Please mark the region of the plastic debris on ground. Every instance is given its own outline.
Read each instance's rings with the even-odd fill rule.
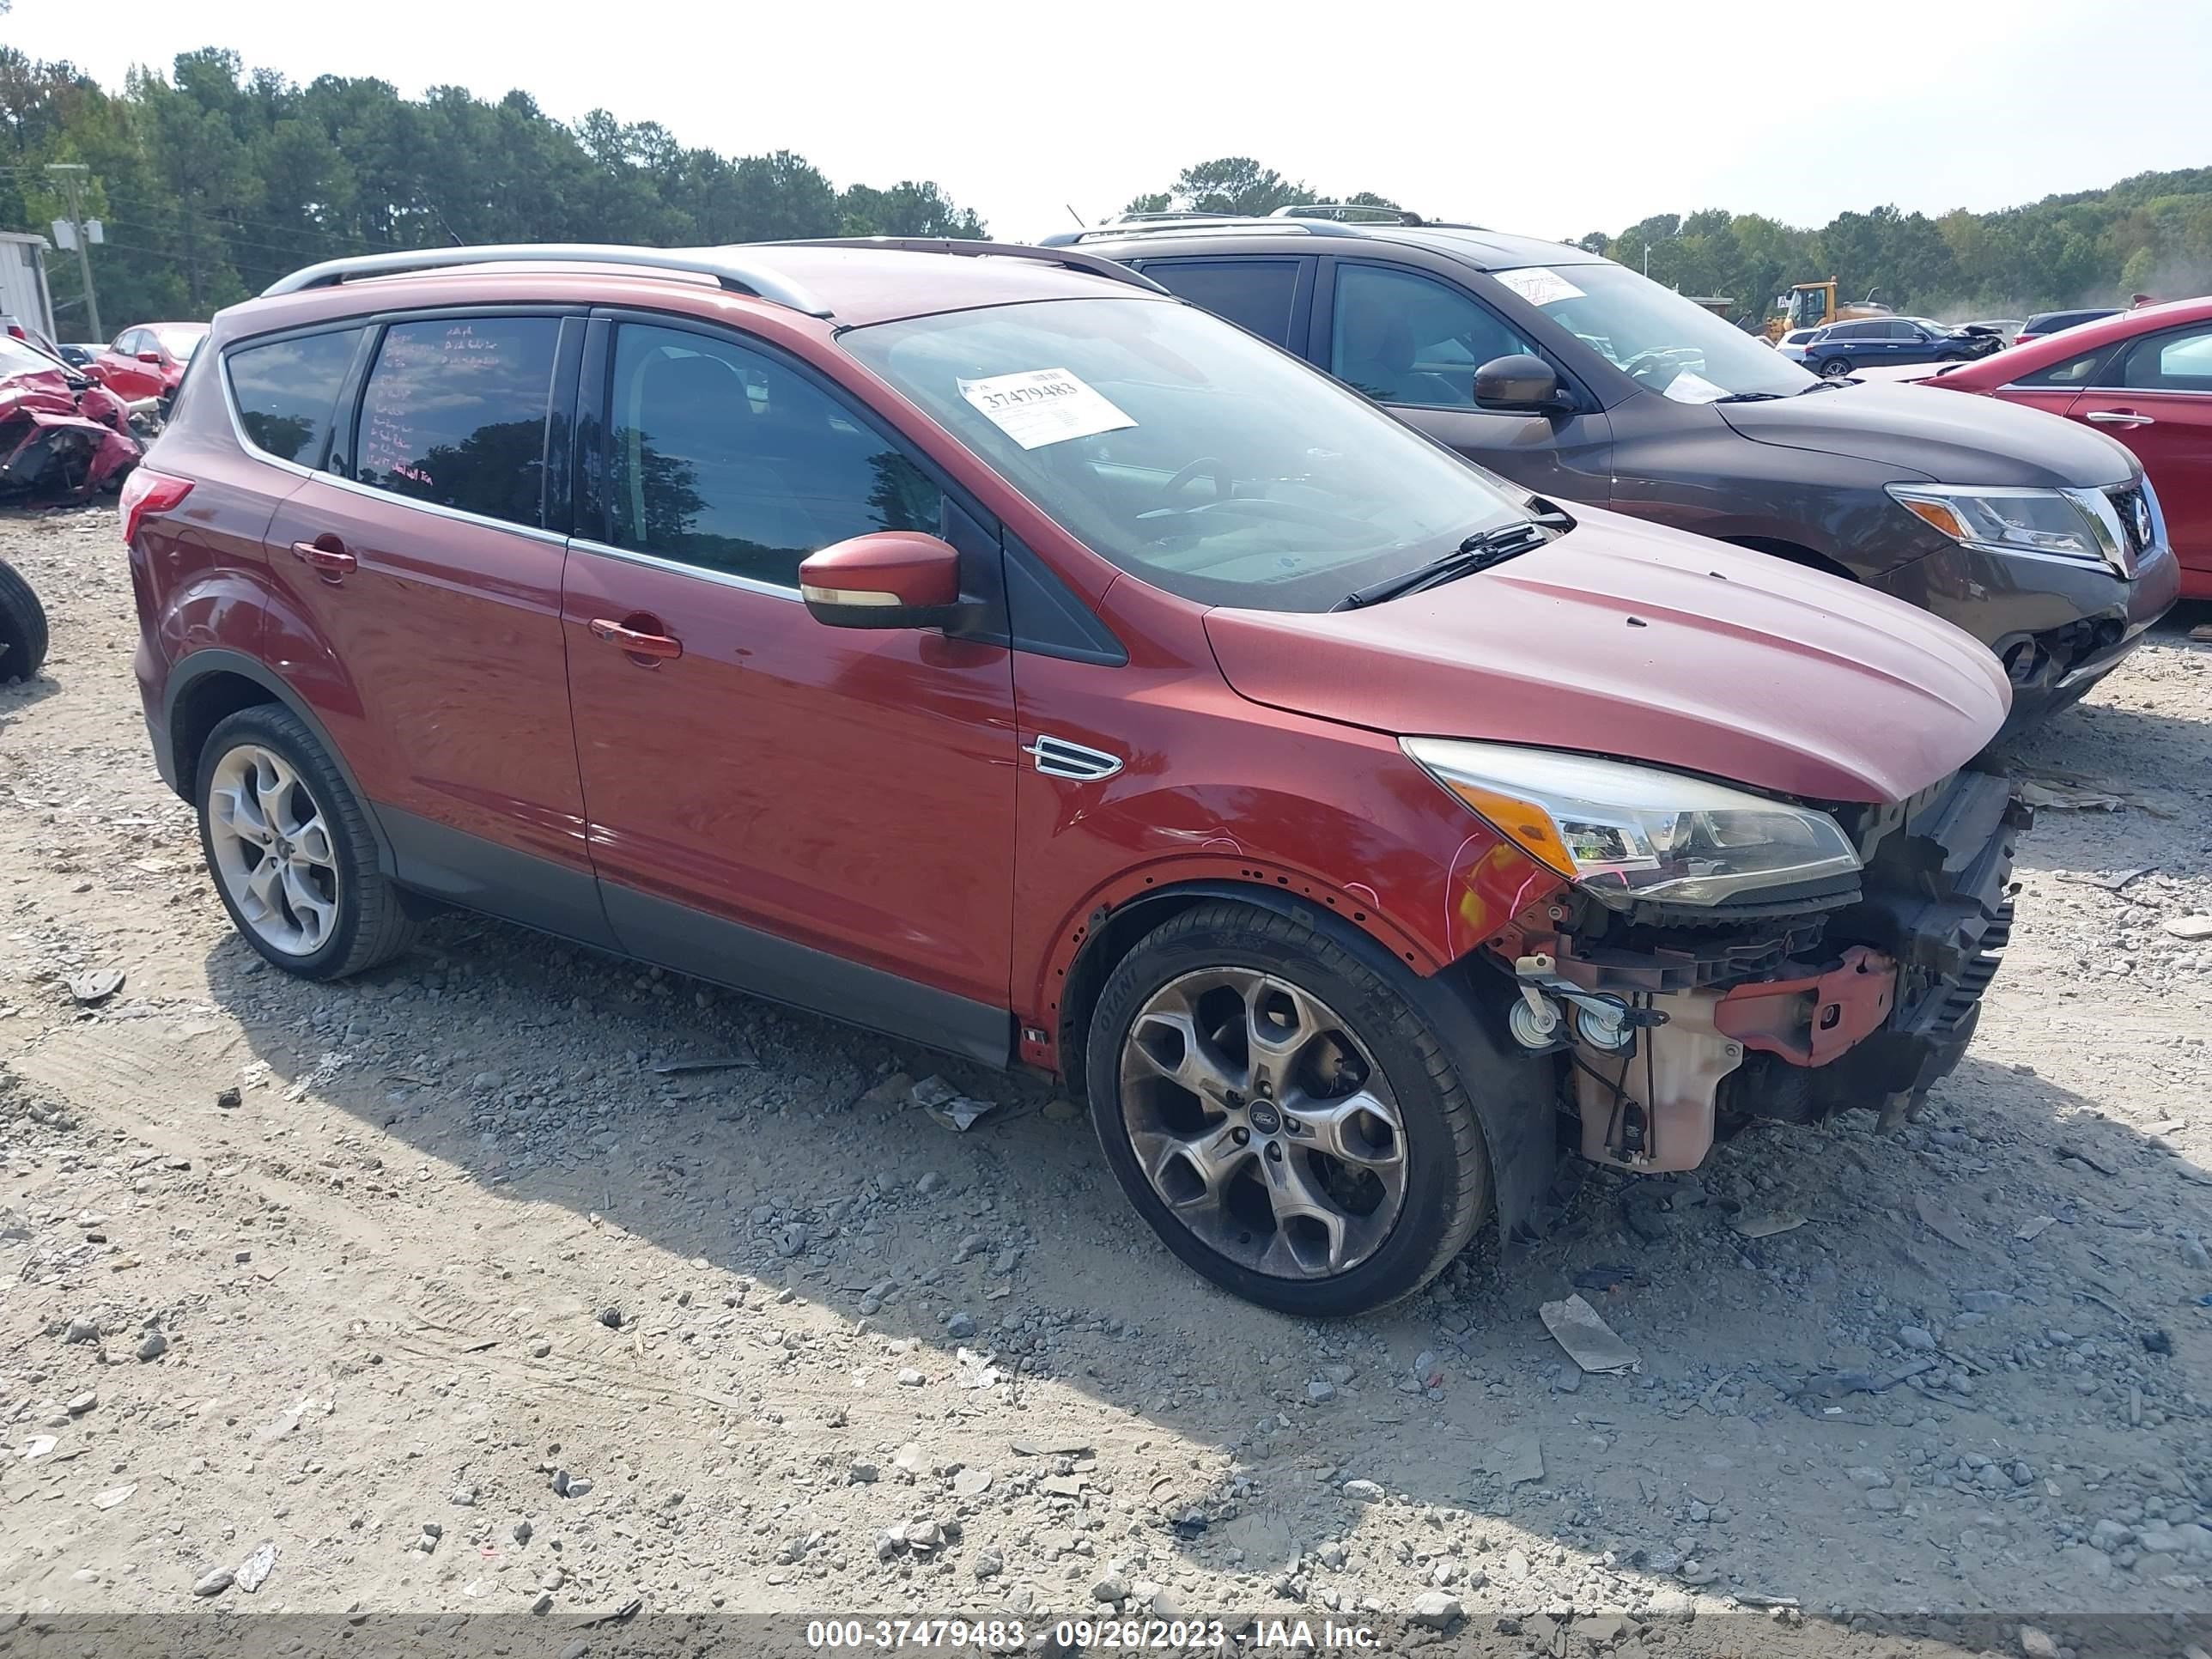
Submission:
[[[1541,1304],[1539,1314],[1549,1334],[1584,1372],[1601,1375],[1622,1375],[1639,1369],[1640,1358],[1605,1322],[1584,1297],[1576,1293],[1561,1301]]]
[[[2078,790],[2063,789],[2030,781],[2021,786],[2022,798],[2029,806],[2063,811],[2097,811],[2116,812],[2124,810],[2127,803],[2118,796]]]
[[[908,1093],[909,1103],[925,1109],[937,1122],[956,1133],[964,1133],[982,1117],[996,1109],[996,1103],[981,1100],[963,1095],[940,1076],[932,1076],[914,1085]]]
[[[264,1540],[236,1571],[234,1581],[239,1589],[249,1593],[256,1591],[272,1571],[276,1559],[277,1552],[273,1540]]]
[[[73,975],[67,982],[73,997],[78,1003],[89,1006],[103,1001],[120,989],[125,980],[125,972],[119,969],[105,968],[89,970]]]
[[[656,1074],[666,1076],[680,1075],[728,1069],[756,1066],[758,1062],[751,1054],[733,1054],[724,1055],[692,1059],[673,1060],[653,1065],[650,1069]]]
[[[1759,1214],[1739,1216],[1731,1222],[1732,1229],[1741,1237],[1755,1240],[1792,1231],[1807,1224],[1807,1217],[1786,1210]]]

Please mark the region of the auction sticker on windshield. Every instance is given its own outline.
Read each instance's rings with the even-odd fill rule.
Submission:
[[[1675,401],[1688,404],[1701,404],[1713,401],[1728,395],[1727,389],[1685,368],[1678,372],[1663,389],[1663,395]]]
[[[1548,267],[1528,267],[1493,272],[1496,278],[1532,304],[1541,307],[1566,300],[1584,297],[1584,291]]]
[[[1134,421],[1104,396],[1063,368],[1050,368],[970,380],[963,378],[957,382],[961,396],[1025,450],[1135,425]]]

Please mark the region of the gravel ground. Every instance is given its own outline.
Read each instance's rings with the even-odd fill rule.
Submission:
[[[2212,915],[2212,647],[2189,642],[2186,614],[2016,763],[2050,800],[2024,848],[2019,928],[1971,1056],[1916,1125],[1878,1138],[1869,1118],[1741,1134],[1694,1178],[1632,1184],[1592,1171],[1554,1237],[1503,1267],[1486,1240],[1414,1303],[1362,1322],[1304,1326],[1237,1303],[1183,1273],[1131,1218],[1073,1107],[1034,1086],[476,918],[442,917],[409,958],[344,987],[309,986],[267,969],[232,934],[200,866],[191,813],[154,775],[129,668],[137,629],[112,509],[0,518],[0,549],[46,597],[55,636],[45,678],[0,690],[0,1607],[20,1614],[545,1612],[548,1625],[619,1611],[999,1616],[1236,1615],[1372,1621],[1443,1647],[1502,1629],[1505,1652],[1766,1646],[1875,1629],[1865,1613],[1978,1613],[2013,1650],[2098,1652],[2097,1615],[2144,1615],[2145,1650],[2181,1654],[2211,1612],[2212,940],[2176,923]],[[1641,1357],[1635,1375],[1583,1376],[1534,1310],[1573,1286]],[[995,1107],[964,1134],[911,1102],[932,1077]],[[121,989],[82,1005],[70,980],[108,969]]]

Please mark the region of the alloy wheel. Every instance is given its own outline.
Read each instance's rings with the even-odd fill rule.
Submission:
[[[1178,1222],[1210,1249],[1247,1268],[1273,1277],[1309,1279],[1336,1277],[1360,1265],[1386,1241],[1406,1200],[1407,1158],[1401,1109],[1366,1045],[1330,1006],[1290,981],[1257,969],[1224,966],[1182,975],[1154,992],[1132,1020],[1121,1048],[1120,1093],[1123,1126],[1146,1179]]]
[[[240,917],[263,943],[285,956],[310,957],[329,941],[338,917],[339,879],[336,853],[322,811],[293,764],[269,747],[243,743],[223,755],[210,775],[207,807],[210,842],[218,875]]]

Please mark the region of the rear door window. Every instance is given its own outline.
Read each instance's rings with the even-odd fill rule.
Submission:
[[[359,419],[356,481],[431,504],[535,527],[542,523],[546,430],[560,324],[555,317],[443,317],[396,324],[386,329],[367,384]]]
[[[1293,258],[1272,259],[1147,261],[1140,269],[1176,295],[1279,346],[1288,348],[1302,262]]]
[[[627,323],[617,333],[613,356],[608,477],[613,544],[787,589],[796,589],[800,561],[822,547],[870,532],[892,530],[942,534],[944,497],[938,486],[904,451],[787,362],[720,337]]]
[[[1408,270],[1340,262],[1335,271],[1330,371],[1380,402],[1435,407],[1472,407],[1475,370],[1482,364],[1505,355],[1540,355],[1490,310],[1459,289]]]
[[[268,455],[312,468],[320,468],[331,434],[337,399],[363,331],[357,328],[290,338],[229,352],[225,363],[241,427],[252,447]]]
[[[2212,328],[2200,327],[2151,337],[2138,341],[2129,351],[2118,381],[2125,388],[2170,392],[2212,392]]]

